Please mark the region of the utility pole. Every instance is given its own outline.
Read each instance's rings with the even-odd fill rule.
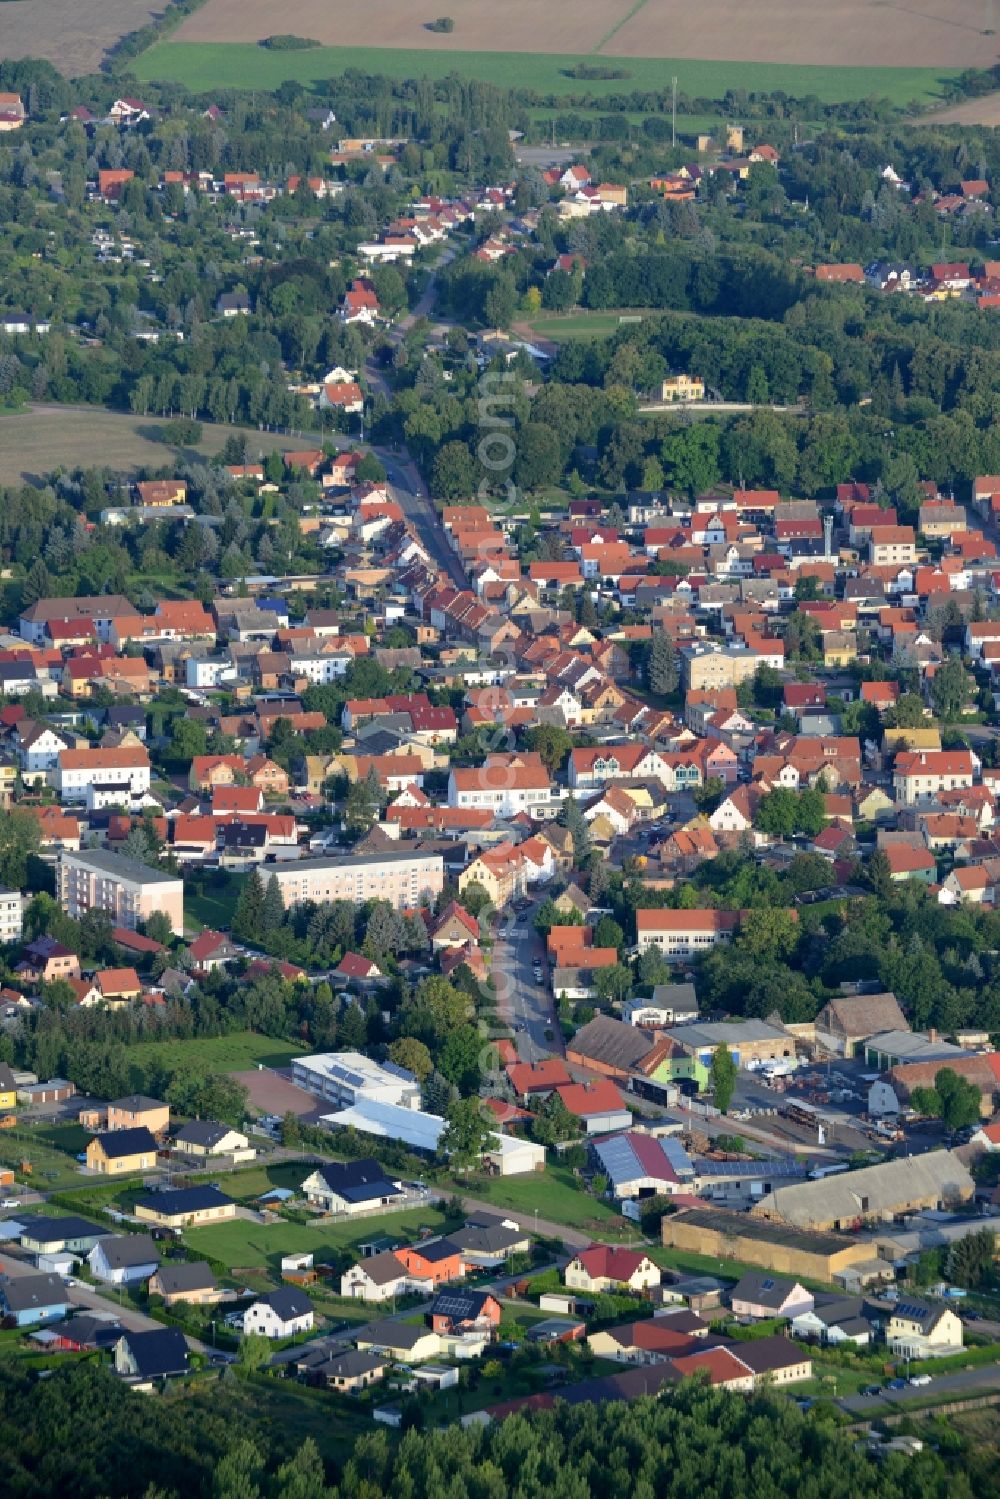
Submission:
[[[994,35],[994,0],[984,0],[984,25],[983,30],[985,35]]]
[[[678,79],[676,75],[671,78],[672,108],[672,147],[676,148],[676,125],[677,103],[677,95]]]

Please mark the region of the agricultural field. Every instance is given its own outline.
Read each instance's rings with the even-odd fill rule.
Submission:
[[[454,30],[444,33],[428,30],[432,13],[421,0],[382,0],[365,8],[331,7],[326,0],[291,0],[282,8],[279,29],[270,0],[210,0],[184,21],[176,34],[178,43],[255,42],[280,29],[336,48],[388,48],[443,53],[510,52],[562,54],[570,33],[580,54],[618,59],[713,60],[733,63],[855,68],[862,72],[880,67],[937,69],[987,65],[996,53],[996,45],[984,34],[984,0],[928,0],[918,8],[905,8],[888,0],[832,0],[825,4],[795,0],[762,0],[750,7],[742,0],[704,0],[700,6],[684,6],[677,0],[574,0],[573,5],[545,0],[511,0],[499,7],[490,0],[464,0],[454,11]],[[744,87],[757,86],[747,77]]]
[[[362,1218],[354,1221],[303,1223],[280,1221],[265,1225],[238,1219],[188,1230],[184,1236],[186,1244],[196,1254],[221,1262],[231,1270],[262,1269],[276,1278],[280,1276],[281,1255],[302,1251],[322,1251],[351,1252],[361,1243],[386,1236],[416,1238],[421,1229],[442,1230],[445,1224],[444,1214],[431,1206],[403,1211]]]
[[[112,459],[116,468],[123,469],[170,467],[177,460],[178,450],[156,440],[153,434],[165,424],[165,419],[151,416],[142,417],[95,408],[40,405],[18,412],[0,413],[0,484],[17,484],[49,472],[58,467],[99,466]],[[231,434],[245,431],[222,424],[203,423],[203,440],[190,451],[209,458],[220,451]],[[300,447],[302,439],[255,432],[245,434],[250,440],[252,454]],[[12,7],[5,3],[3,15]]]
[[[260,1065],[271,1067],[286,1067],[293,1057],[300,1054],[304,1048],[249,1032],[237,1032],[226,1036],[185,1040],[175,1039],[136,1043],[129,1048],[129,1055],[136,1069],[136,1077],[140,1078],[154,1065],[173,1071],[181,1071],[190,1077],[250,1070]]]
[[[0,25],[0,59],[46,58],[61,72],[70,77],[97,72],[107,49],[123,36],[148,24],[163,9],[155,0],[10,0],[3,4]]]
[[[595,55],[508,51],[427,50],[414,47],[328,46],[302,51],[271,51],[247,41],[188,41],[171,39],[157,44],[130,65],[139,81],[177,81],[195,92],[208,93],[234,86],[264,90],[276,89],[283,81],[322,82],[349,70],[407,79],[422,77],[440,78],[455,73],[504,87],[519,86],[546,95],[586,96],[595,101],[633,89],[669,93],[671,76],[677,75],[680,90],[688,95],[716,98],[733,88],[759,92],[783,91],[798,97],[813,95],[825,103],[875,96],[887,98],[900,107],[939,100],[941,79],[956,70],[938,66],[841,66],[655,58],[648,55],[626,58],[601,52],[599,61],[629,73],[627,79],[582,81],[569,75],[576,63],[594,63]],[[677,127],[688,134],[702,126],[702,116],[688,122],[680,112]],[[463,39],[458,27],[452,37]]]

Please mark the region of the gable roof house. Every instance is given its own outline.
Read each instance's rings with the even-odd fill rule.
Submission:
[[[289,1337],[299,1332],[308,1331],[314,1325],[314,1309],[308,1297],[298,1288],[282,1287],[260,1298],[243,1315],[243,1334],[264,1336],[272,1339]]]
[[[143,1234],[102,1238],[87,1257],[91,1272],[96,1280],[115,1285],[126,1285],[137,1284],[150,1278],[159,1266],[159,1254],[151,1236]]]
[[[739,1317],[754,1320],[765,1320],[780,1317],[791,1318],[812,1309],[814,1302],[813,1295],[798,1282],[762,1271],[747,1271],[729,1293],[731,1309]]]
[[[180,1328],[172,1327],[141,1332],[125,1331],[114,1347],[115,1372],[137,1389],[152,1389],[158,1381],[188,1373],[188,1349],[186,1339]]]
[[[661,1274],[659,1267],[641,1252],[604,1245],[592,1245],[586,1249],[578,1251],[568,1263],[564,1272],[564,1283],[571,1289],[599,1292],[618,1289],[639,1292],[648,1291],[660,1284]]]
[[[409,1270],[394,1251],[384,1251],[364,1258],[341,1275],[340,1292],[342,1297],[372,1302],[383,1302],[408,1293],[428,1294],[434,1289],[431,1277],[421,1277]]]
[[[330,1213],[345,1214],[368,1212],[375,1208],[389,1209],[404,1204],[408,1195],[401,1181],[392,1178],[374,1158],[341,1163],[324,1163],[305,1179],[301,1189],[308,1202]]]
[[[60,1276],[50,1273],[21,1275],[14,1277],[0,1276],[0,1306],[5,1316],[11,1317],[18,1328],[61,1319],[66,1315],[69,1299],[65,1284]]]

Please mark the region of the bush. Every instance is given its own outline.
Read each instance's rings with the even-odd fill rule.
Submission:
[[[261,40],[260,45],[271,50],[280,51],[288,51],[307,50],[319,47],[321,43],[314,39],[300,37],[293,34],[276,34]]]
[[[453,18],[445,16],[428,23],[425,28],[433,32],[448,33],[454,31],[455,23]]]
[[[624,68],[607,65],[597,65],[584,62],[579,62],[572,67],[563,70],[564,76],[584,80],[622,80],[631,78],[631,72]]]
[[[164,444],[177,447],[192,446],[200,443],[203,433],[202,424],[196,420],[185,418],[176,418],[169,421],[157,430],[156,437]]]

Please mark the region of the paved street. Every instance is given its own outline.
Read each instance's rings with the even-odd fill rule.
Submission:
[[[550,1054],[564,1055],[565,1049],[553,1001],[546,982],[539,983],[534,979],[533,962],[538,958],[546,969],[544,942],[532,924],[537,902],[522,914],[509,911],[503,915],[504,933],[497,932],[493,950],[492,974],[495,982],[498,1010],[505,1021],[513,1027],[523,1026],[523,1030],[515,1030],[515,1041],[520,1060],[531,1062]]]
[[[405,446],[399,449],[377,447],[372,449],[383,465],[397,500],[433,560],[457,588],[466,588],[468,582],[457,557],[448,543],[436,509]],[[436,296],[437,271],[452,261],[456,252],[450,248],[442,253],[415,309],[392,327],[388,341],[393,348],[398,347],[414,324],[421,318],[430,316]],[[369,393],[380,391],[389,397],[392,393],[381,367],[373,357],[365,365],[365,381]]]
[[[871,1396],[858,1395],[842,1398],[838,1402],[845,1411],[865,1417],[874,1417],[882,1413],[890,1413],[895,1409],[915,1409],[949,1395],[959,1397],[1000,1390],[1000,1365],[989,1365],[935,1376],[930,1385],[919,1387],[907,1386],[906,1390]]]
[[[131,1331],[146,1331],[161,1328],[162,1324],[124,1303],[120,1303],[114,1290],[109,1287],[105,1293],[94,1287],[81,1284],[67,1287],[67,1300],[75,1309],[113,1313],[119,1322]],[[39,1273],[30,1260],[3,1253],[0,1257],[0,1272],[13,1280]],[[191,1346],[198,1349],[201,1345],[189,1339]]]

